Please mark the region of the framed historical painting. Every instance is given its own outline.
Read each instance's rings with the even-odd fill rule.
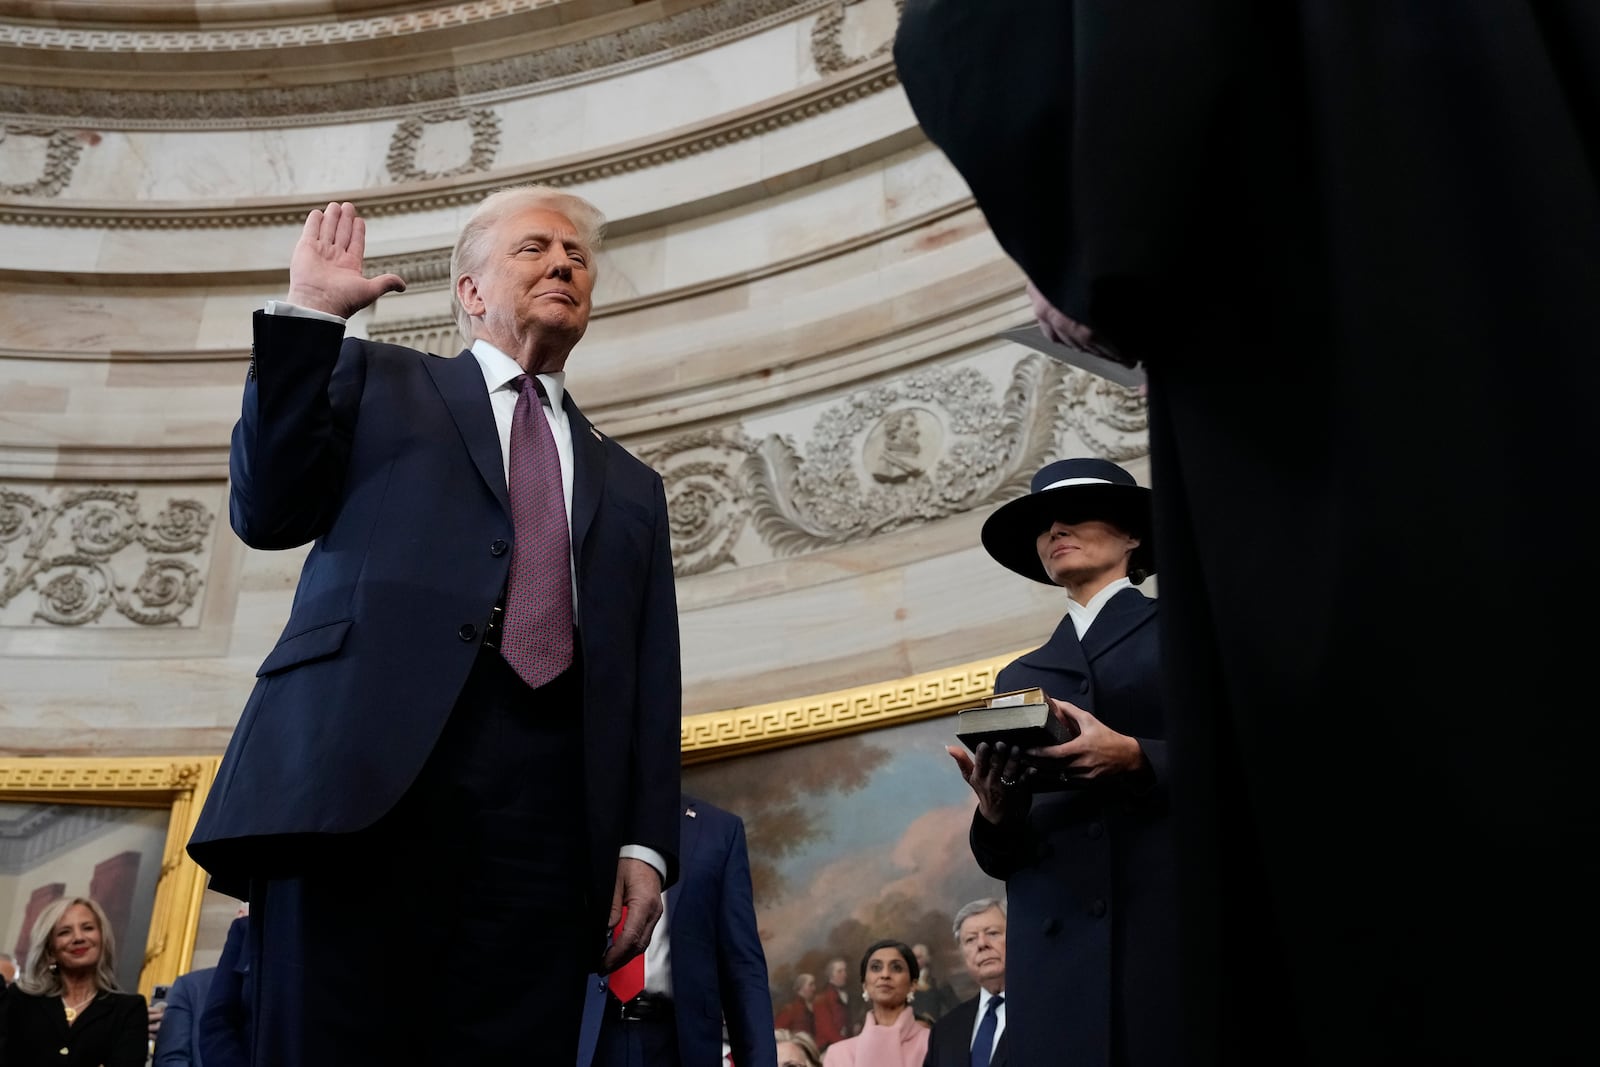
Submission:
[[[106,911],[116,943],[118,977],[122,987],[149,995],[156,984],[167,983],[190,968],[205,885],[204,873],[183,851],[220,760],[215,756],[128,758],[0,758],[0,948],[24,966],[33,941],[35,917],[61,897],[93,897]]]
[[[830,961],[845,959],[854,1010],[863,1014],[858,973],[859,958],[871,941],[887,937],[928,948],[932,984],[947,1006],[920,992],[916,1008],[931,1016],[975,993],[951,934],[952,917],[963,904],[981,897],[1004,897],[1004,886],[978,869],[967,842],[976,801],[945,748],[956,743],[954,711],[991,695],[995,673],[1014,657],[1007,656],[873,686],[684,719],[683,791],[742,817],[746,826],[756,909],[775,1010],[793,1000],[796,977],[809,973],[821,987]]]

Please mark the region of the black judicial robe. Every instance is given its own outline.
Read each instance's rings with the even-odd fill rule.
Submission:
[[[919,122],[965,177],[1002,245],[1056,306],[1147,367],[1175,817],[1179,823],[1190,1049],[1195,1063],[1561,1062],[1590,1045],[1587,985],[1567,980],[1568,963],[1595,955],[1599,800],[1585,783],[1598,739],[1588,691],[1593,625],[1582,624],[1600,569],[1588,531],[1600,442],[1589,424],[1600,373],[1600,5],[1587,0],[1148,0],[1144,2],[907,0],[894,55]]]

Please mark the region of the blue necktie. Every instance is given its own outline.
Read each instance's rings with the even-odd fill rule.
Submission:
[[[997,1010],[1004,1000],[1003,994],[996,994],[990,999],[984,1016],[979,1026],[971,1049],[970,1060],[971,1067],[989,1067],[998,1022],[997,1017]]]

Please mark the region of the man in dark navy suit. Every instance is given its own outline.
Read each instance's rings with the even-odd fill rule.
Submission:
[[[255,1061],[311,1067],[326,1063],[522,1061],[535,1046],[555,1062],[574,1055],[586,972],[611,970],[646,947],[676,868],[681,680],[670,539],[661,477],[589,424],[565,390],[564,365],[588,325],[603,217],[587,200],[537,185],[498,191],[468,218],[451,259],[458,324],[473,346],[453,359],[345,336],[345,320],[404,281],[363,275],[365,224],[351,203],[311,212],[291,259],[288,298],[256,313],[250,371],[230,458],[232,527],[249,546],[277,550],[312,543],[282,638],[264,662],[188,848],[199,863],[251,902]],[[441,946],[440,970],[466,983],[449,1011],[410,1012],[406,1027],[373,1006],[418,942]],[[604,936],[626,905],[627,922],[609,947]]]
[[[188,971],[173,981],[165,999],[165,1007],[160,1013],[152,1060],[152,1067],[199,1067],[203,1062],[200,1046],[200,1020],[217,967],[207,967]]]
[[[977,1063],[990,1067],[1006,1067],[1008,1046],[1005,1039],[1006,905],[1002,899],[982,898],[965,904],[957,913],[951,926],[968,974],[979,984],[979,994],[943,1014],[932,1027],[924,1067],[970,1067]]]
[[[685,794],[681,811],[681,873],[679,882],[665,893],[665,921],[644,957],[643,992],[624,1004],[601,983],[593,983],[585,1021],[584,1048],[594,1045],[592,1067],[722,1067],[724,1035],[734,1067],[777,1067],[767,966],[756,923],[744,823],[738,816]],[[584,1051],[577,1063],[592,1063]]]
[[[248,944],[249,916],[242,907],[229,928],[199,1020],[197,1045],[200,1055],[197,1060],[213,1067],[250,1067],[253,1025],[250,1015],[253,1003],[252,978]]]
[[[1593,629],[1567,625],[1574,601],[1600,586],[1589,492],[1573,492],[1573,473],[1600,466],[1591,410],[1600,385],[1600,5],[1591,0],[1142,0],[903,0],[895,67],[920,125],[958,169],[998,242],[1033,283],[1039,325],[1062,340],[1142,363],[1148,375],[1151,474],[1161,574],[1160,650],[1181,938],[1179,995],[1141,1030],[1169,1039],[1187,1064],[1564,1063],[1593,1059],[1592,985],[1568,979],[1571,963],[1600,955],[1600,792],[1585,786],[1600,739],[1600,717],[1570,706],[1592,683]],[[1532,535],[1531,567],[1501,567],[1504,523]],[[1026,963],[1014,952],[1012,992],[1025,998]],[[1014,1048],[1031,1026],[1018,1001]]]

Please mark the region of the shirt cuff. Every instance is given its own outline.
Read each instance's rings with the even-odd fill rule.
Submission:
[[[276,300],[267,300],[264,310],[266,314],[311,318],[346,325],[347,319],[329,313],[307,308],[284,301]]]
[[[656,870],[664,886],[666,883],[666,872],[667,864],[664,856],[655,850],[644,845],[623,845],[619,851],[619,858],[632,858],[646,862]]]

